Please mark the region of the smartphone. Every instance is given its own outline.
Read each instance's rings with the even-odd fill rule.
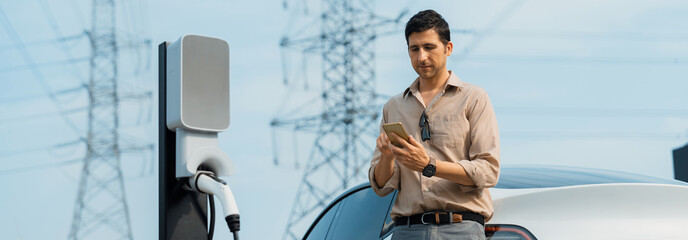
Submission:
[[[389,138],[392,143],[396,146],[401,147],[401,143],[397,142],[396,139],[391,137],[391,133],[393,132],[406,141],[409,142],[409,138],[401,122],[397,122],[393,123],[388,123],[383,125],[383,129]]]

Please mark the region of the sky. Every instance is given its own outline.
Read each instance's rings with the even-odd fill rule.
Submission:
[[[462,80],[483,87],[489,95],[498,118],[501,141],[501,162],[503,166],[526,164],[558,165],[610,169],[665,178],[673,178],[672,150],[684,146],[688,141],[688,56],[688,2],[667,0],[550,1],[540,0],[434,1],[375,1],[376,14],[393,19],[405,10],[411,14],[428,8],[437,10],[449,23],[455,48],[447,64]],[[306,163],[313,135],[271,130],[269,123],[320,94],[321,64],[318,54],[306,55],[306,60],[295,50],[288,51],[284,65],[279,43],[283,36],[312,36],[320,31],[316,19],[321,9],[319,1],[303,0],[280,1],[188,0],[122,1],[118,2],[118,25],[120,43],[120,123],[123,146],[142,146],[142,150],[124,152],[121,162],[134,239],[156,239],[158,211],[157,151],[153,150],[157,140],[157,45],[191,33],[226,39],[230,46],[230,128],[219,135],[219,145],[232,159],[238,172],[226,178],[235,195],[242,217],[241,239],[278,239],[282,237],[303,172]],[[0,182],[7,188],[0,196],[0,229],[4,239],[66,239],[71,227],[85,147],[80,139],[87,131],[88,92],[82,87],[88,80],[89,41],[84,32],[91,27],[91,1],[34,0],[20,1],[0,0],[0,117]],[[402,15],[401,24],[389,24],[378,27],[375,62],[377,91],[387,97],[404,90],[416,76],[410,65],[401,26],[411,15]],[[217,227],[216,238],[230,239],[227,228]],[[318,111],[319,104],[310,104],[304,112]],[[288,84],[283,81],[283,69],[288,71]],[[139,44],[150,38],[150,45]],[[274,155],[278,156],[279,164],[274,164]],[[280,144],[272,146],[273,137]]]

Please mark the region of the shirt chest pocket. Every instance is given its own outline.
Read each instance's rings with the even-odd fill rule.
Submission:
[[[443,115],[431,117],[429,121],[431,137],[430,142],[431,144],[441,148],[447,147],[454,148],[463,146],[467,135],[470,129],[469,124],[465,116],[451,114],[453,115]]]

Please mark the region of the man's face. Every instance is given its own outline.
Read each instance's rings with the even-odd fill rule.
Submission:
[[[421,32],[414,32],[409,35],[408,44],[408,50],[410,59],[414,69],[422,79],[433,79],[442,71],[446,71],[446,63],[447,57],[451,55],[453,47],[452,43],[448,42],[446,46],[440,41],[440,38],[434,28]]]

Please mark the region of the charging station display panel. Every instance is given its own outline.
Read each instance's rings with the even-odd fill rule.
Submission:
[[[196,35],[185,35],[168,47],[167,71],[168,75],[168,105],[167,124],[169,129],[175,131],[176,128],[180,128],[217,132],[226,130],[229,126],[229,47],[226,41],[220,39]]]

